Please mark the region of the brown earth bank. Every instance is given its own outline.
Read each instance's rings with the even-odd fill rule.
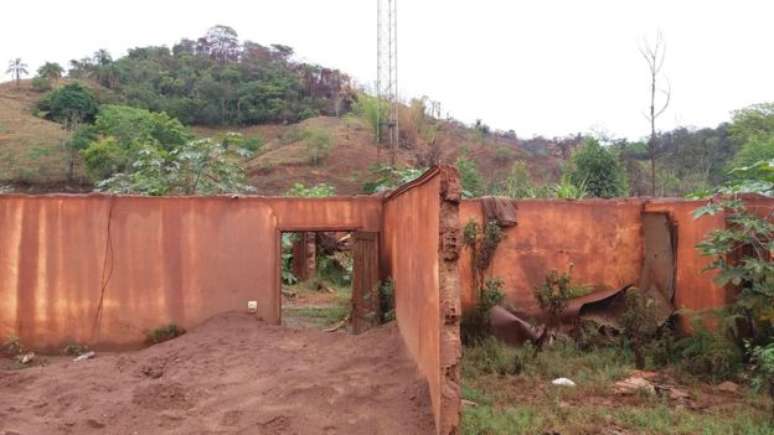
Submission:
[[[405,349],[397,327],[394,323],[357,336],[308,329],[296,330],[265,324],[246,314],[229,313],[215,317],[182,337],[140,351],[114,354],[97,354],[96,358],[76,363],[70,359],[49,358],[48,364],[23,370],[0,369],[0,434],[80,434],[99,433],[122,434],[426,434],[435,432],[427,387]]]

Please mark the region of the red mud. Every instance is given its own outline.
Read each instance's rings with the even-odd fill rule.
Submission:
[[[118,354],[100,354],[94,359],[78,363],[63,359],[45,366],[19,370],[0,370],[0,433],[37,434],[151,434],[160,433],[193,434],[426,434],[434,432],[429,395],[426,384],[410,359],[394,324],[356,336],[312,330],[292,330],[259,322],[247,315],[232,313],[216,317],[180,338],[143,350]]]

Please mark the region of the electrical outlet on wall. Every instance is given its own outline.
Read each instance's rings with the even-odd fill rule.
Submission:
[[[248,301],[247,304],[247,309],[249,313],[256,313],[258,308],[258,304],[257,301]]]

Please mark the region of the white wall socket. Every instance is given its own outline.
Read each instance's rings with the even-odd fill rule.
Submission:
[[[256,313],[258,308],[258,304],[257,301],[248,301],[247,304],[247,309],[249,313]]]

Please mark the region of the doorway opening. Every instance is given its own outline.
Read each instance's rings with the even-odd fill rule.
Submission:
[[[314,232],[281,232],[280,289],[281,317],[283,326],[299,329],[312,328],[331,332],[344,331],[357,334],[380,322],[379,306],[378,233],[351,231],[318,231]]]

